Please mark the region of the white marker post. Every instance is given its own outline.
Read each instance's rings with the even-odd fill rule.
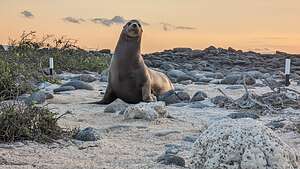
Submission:
[[[290,59],[286,59],[285,62],[285,77],[286,75],[285,79],[286,77],[285,82],[285,86],[289,86],[290,84],[289,78],[290,76],[290,70],[291,60]]]
[[[49,60],[49,66],[50,74],[52,77],[53,74],[54,64],[52,56]]]

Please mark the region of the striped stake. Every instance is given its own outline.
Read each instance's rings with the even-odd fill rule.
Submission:
[[[52,77],[53,73],[54,64],[52,56],[49,60],[49,66],[50,74]]]
[[[290,75],[290,70],[291,60],[290,59],[286,59],[285,62],[285,86],[289,86],[290,84],[290,79],[289,81]]]

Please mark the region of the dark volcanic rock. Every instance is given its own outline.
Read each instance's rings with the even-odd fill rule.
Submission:
[[[174,48],[173,51],[176,52],[190,52],[193,50],[190,48]]]
[[[253,113],[244,112],[240,112],[236,113],[232,113],[227,116],[233,119],[247,118],[258,119],[259,117],[259,116]]]
[[[195,93],[191,100],[191,102],[202,101],[204,100],[208,97],[207,94],[202,91],[199,91]]]
[[[157,163],[158,162],[165,165],[175,165],[184,167],[185,165],[185,160],[183,158],[176,155],[169,154],[165,154],[161,156],[157,159]]]
[[[81,89],[90,90],[94,90],[94,88],[92,86],[85,82],[78,80],[75,80],[68,82],[62,85],[62,87],[67,86],[72,86],[76,89]]]
[[[176,91],[172,90],[172,91],[167,92],[164,94],[158,97],[158,101],[164,101],[167,105],[172,104],[183,102],[188,102],[190,99],[190,97],[188,93],[181,91]]]
[[[100,53],[111,54],[111,50],[109,49],[103,49],[99,51]]]
[[[76,90],[76,88],[72,86],[64,86],[57,88],[52,91],[55,93],[64,92],[65,91],[69,91]]]
[[[195,79],[191,76],[188,75],[182,71],[178,70],[171,70],[167,72],[167,75],[172,78],[176,79],[176,82],[184,81],[186,80],[190,80],[195,81]]]
[[[245,81],[246,85],[253,85],[257,82],[256,81],[253,77],[249,75],[239,74],[229,74],[231,75],[227,75],[221,82],[221,84],[230,84],[228,85],[242,84],[244,83],[244,79],[245,77]]]
[[[211,98],[211,102],[220,107],[224,107],[225,105],[230,103],[230,101],[227,97],[223,96],[218,96]]]
[[[101,138],[100,137],[99,135],[94,128],[90,127],[88,127],[84,129],[79,131],[75,136],[75,139],[82,141],[96,141]]]
[[[95,81],[98,79],[93,76],[88,74],[83,74],[79,76],[72,78],[75,80],[80,80],[81,81],[90,83]]]

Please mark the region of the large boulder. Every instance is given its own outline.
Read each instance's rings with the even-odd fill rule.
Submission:
[[[124,110],[124,118],[125,120],[132,119],[141,119],[145,120],[152,121],[158,118],[166,118],[168,115],[168,113],[164,102],[153,102],[149,103],[141,103],[134,105],[130,106]]]
[[[245,118],[247,119],[240,119],[236,120],[230,119],[224,119],[215,123],[208,127],[208,129],[202,133],[193,146],[192,155],[190,161],[190,168],[195,169],[214,169],[218,168],[237,169],[287,169],[295,169],[299,167],[299,156],[296,151],[281,140],[272,130],[256,120]]]

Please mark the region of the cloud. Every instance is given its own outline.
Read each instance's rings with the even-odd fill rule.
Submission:
[[[85,22],[85,20],[81,18],[67,17],[66,17],[62,19],[66,22],[80,24],[80,23]]]
[[[32,14],[33,13],[27,10],[25,10],[21,12],[22,15],[27,18],[32,18],[35,16]]]
[[[180,30],[194,30],[197,28],[193,27],[181,26],[177,26],[167,23],[161,22],[163,23],[159,23],[162,25],[164,31]]]
[[[95,18],[91,19],[92,22],[96,24],[101,24],[105,26],[109,26],[107,27],[114,25],[122,25],[128,22],[130,20],[128,20],[121,16],[114,16],[114,17],[110,19],[106,18]],[[148,23],[141,21],[143,20],[138,20],[140,21],[142,25],[146,26],[150,25]]]

